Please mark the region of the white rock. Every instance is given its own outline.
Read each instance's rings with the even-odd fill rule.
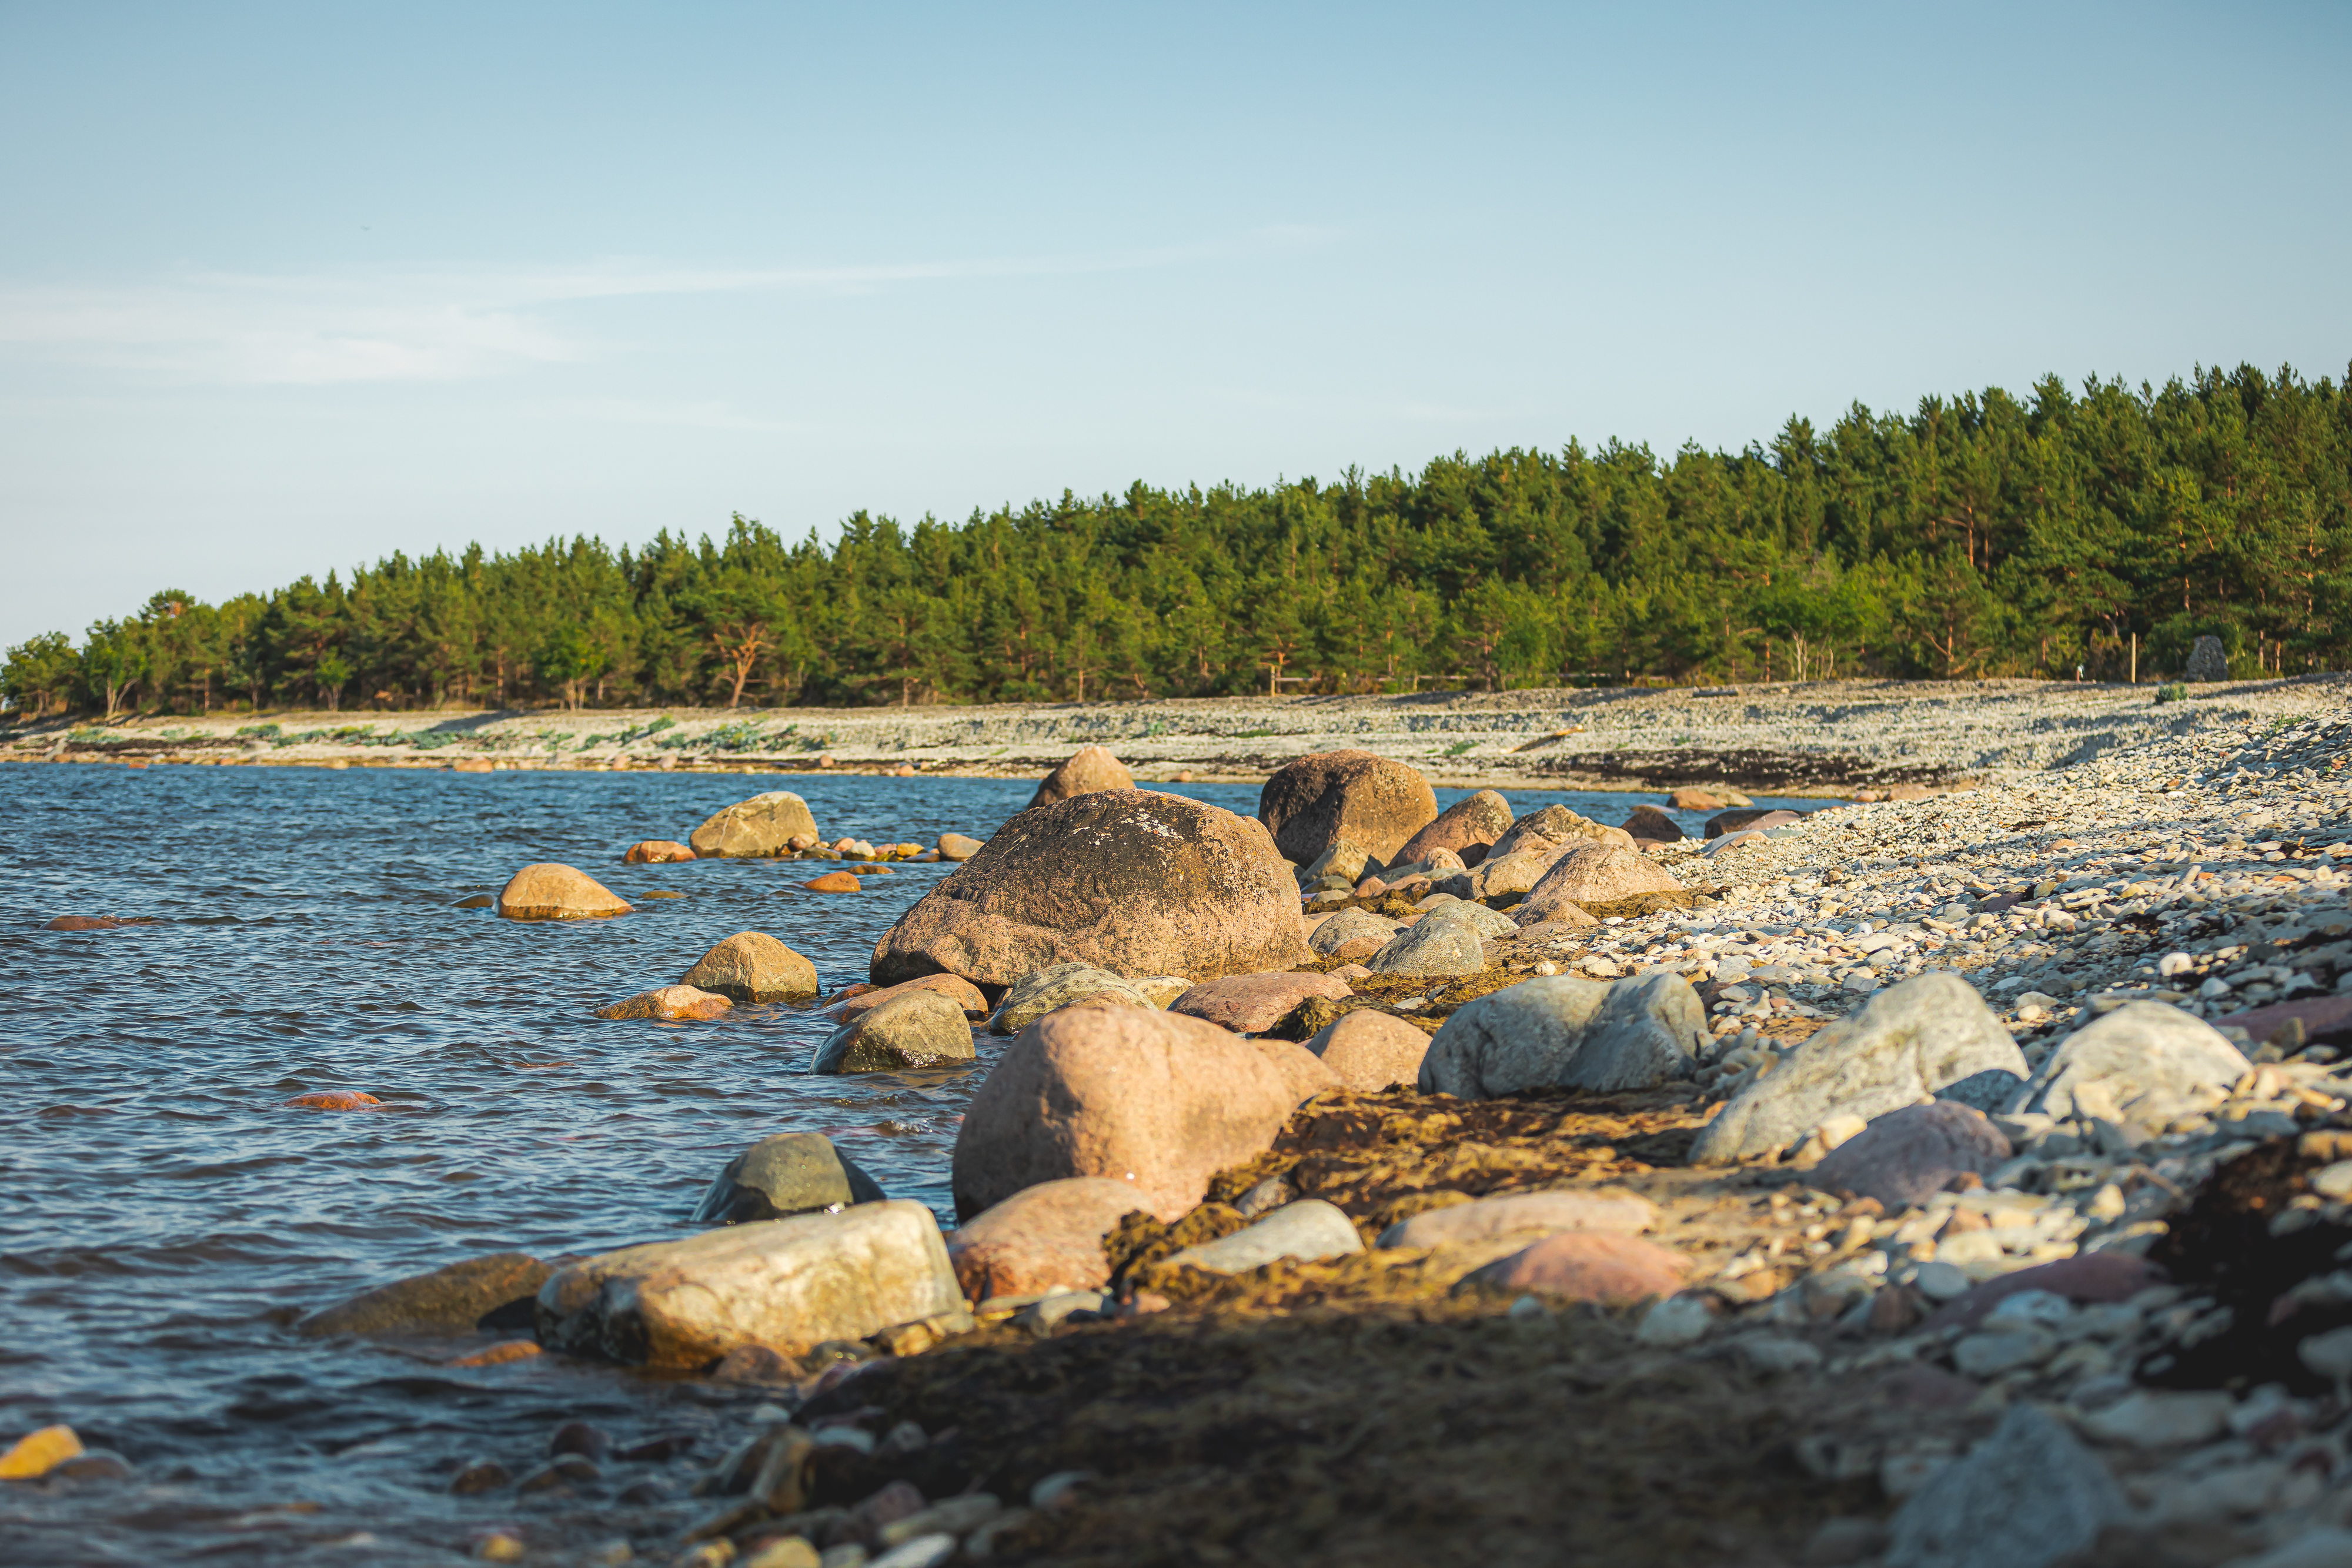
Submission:
[[[2182,1096],[2202,1090],[2226,1090],[2250,1069],[2246,1058],[2211,1026],[2175,1007],[2155,1002],[2132,1002],[2116,1009],[2067,1038],[2034,1078],[2029,1107],[2060,1118],[2093,1117],[2121,1123],[2145,1100],[2168,1114]]]
[[[2352,1196],[2352,1159],[2334,1163],[2311,1175],[2309,1179],[2315,1191],[2326,1197],[2341,1200]]]
[[[2003,1329],[2031,1326],[2053,1329],[2068,1322],[2075,1313],[2075,1306],[2068,1298],[2053,1291],[2032,1290],[2020,1291],[2000,1301],[1982,1322],[1987,1329]]]
[[[1953,1345],[1954,1367],[1964,1375],[1979,1380],[1990,1379],[2018,1369],[2036,1365],[2048,1359],[2055,1348],[2055,1337],[2040,1329],[2028,1327],[2007,1332],[1980,1333],[1966,1335]]]
[[[1760,1333],[1732,1342],[1731,1350],[1749,1371],[1763,1375],[1780,1375],[1810,1370],[1820,1365],[1824,1358],[1819,1349],[1803,1340]]]
[[[1696,1343],[1710,1333],[1716,1319],[1705,1298],[1696,1294],[1683,1294],[1664,1299],[1648,1309],[1636,1330],[1635,1337],[1640,1343],[1675,1349]]]
[[[2043,1568],[2092,1544],[2105,1525],[2126,1515],[2126,1500],[2106,1469],[2058,1423],[2032,1405],[2012,1406],[1995,1432],[1967,1457],[1940,1470],[1906,1500],[1890,1522],[1891,1543],[1883,1560],[1885,1568]]]
[[[1974,1282],[1965,1272],[1954,1264],[1938,1260],[1922,1262],[1918,1265],[1912,1282],[1924,1297],[1938,1302],[1953,1299],[1971,1288]]]
[[[1220,1273],[1240,1273],[1285,1258],[1315,1260],[1363,1251],[1361,1238],[1344,1212],[1327,1201],[1309,1198],[1286,1205],[1258,1222],[1220,1240],[1181,1249],[1168,1260]]]

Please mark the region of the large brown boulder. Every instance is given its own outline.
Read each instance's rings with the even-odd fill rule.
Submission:
[[[1133,789],[1134,780],[1131,772],[1107,749],[1099,745],[1087,745],[1052,770],[1041,782],[1026,809],[1034,809],[1097,791]]]
[[[1076,1176],[1102,1176],[1134,1183],[1139,1206],[1171,1222],[1199,1205],[1212,1174],[1261,1154],[1315,1085],[1287,1073],[1269,1046],[1307,1056],[1290,1042],[1251,1041],[1200,1019],[1140,1009],[1084,1006],[1051,1013],[1022,1031],[968,1104],[953,1153],[951,1183],[959,1216],[975,1216],[1030,1186]]]
[[[684,984],[642,992],[623,1000],[593,1010],[595,1017],[610,1020],[705,1021],[725,1016],[734,1006],[728,997]]]
[[[802,797],[787,791],[766,792],[721,810],[692,831],[688,841],[698,857],[773,857],[788,852],[790,840],[798,835],[814,843],[820,838],[813,816]]]
[[[687,845],[671,841],[647,840],[633,844],[624,855],[625,863],[635,864],[653,863],[675,863],[693,861],[698,858],[694,851]]]
[[[1685,831],[1664,811],[1654,806],[1644,803],[1634,807],[1622,826],[1637,842],[1675,842],[1687,837]]]
[[[1343,841],[1357,846],[1386,864],[1397,862],[1397,851],[1437,818],[1434,796],[1425,778],[1409,766],[1361,750],[1346,749],[1301,757],[1277,770],[1262,789],[1258,813],[1284,858],[1304,867]]]
[[[891,987],[873,988],[842,998],[825,1010],[825,1015],[838,1022],[845,1022],[899,996],[914,990],[932,991],[950,998],[962,1009],[968,1019],[987,1019],[992,1009],[983,995],[969,982],[959,976],[940,974],[923,977]]]
[[[831,1339],[857,1340],[890,1327],[957,1311],[964,1304],[934,1218],[924,1205],[905,1199],[855,1204],[845,1210],[730,1226],[680,1240],[646,1244],[587,1259],[559,1270],[540,1289],[535,1312],[539,1340],[550,1349],[595,1354],[624,1363],[677,1369],[704,1368],[740,1346],[761,1345],[794,1353]]]
[[[870,970],[876,984],[893,984],[928,973],[959,974],[984,988],[1003,988],[1054,964],[1087,963],[1125,977],[1174,974],[1199,978],[1292,967],[1309,959],[1295,883],[1258,824],[1205,803],[1155,792],[1126,789],[1094,792],[1019,814],[898,920],[877,946]]]
[[[1403,866],[1425,862],[1436,850],[1448,851],[1458,856],[1465,867],[1475,867],[1486,857],[1492,846],[1514,823],[1513,812],[1506,798],[1495,790],[1482,789],[1452,805],[1407,841],[1391,859],[1393,865]]]
[[[1528,893],[1512,915],[1523,926],[1551,917],[1550,911],[1607,903],[1648,893],[1678,891],[1682,883],[1638,851],[1595,843],[1563,856]]]
[[[953,1068],[975,1061],[972,1032],[958,1000],[931,990],[908,988],[875,1008],[859,1012],[839,1026],[819,1047],[810,1071],[823,1074]]]
[[[312,1312],[295,1322],[296,1333],[310,1336],[379,1333],[462,1333],[474,1331],[485,1317],[529,1301],[553,1272],[551,1267],[527,1254],[509,1252],[474,1258],[372,1289],[339,1304]]]
[[[552,862],[525,866],[513,876],[498,895],[497,911],[503,918],[530,921],[561,920],[605,917],[631,912],[632,906],[586,874],[570,866]]]
[[[976,1303],[993,1297],[1098,1289],[1109,1281],[1109,1265],[1101,1242],[1127,1214],[1148,1207],[1134,1185],[1125,1180],[1097,1176],[1049,1181],[1021,1190],[978,1215],[948,1238],[949,1255],[966,1294]]]
[[[1555,803],[1516,820],[1490,848],[1489,858],[1497,859],[1517,852],[1541,852],[1556,859],[1561,854],[1593,841],[1632,848],[1632,835],[1623,830],[1606,826],[1586,818],[1566,807]]]
[[[1203,982],[1186,990],[1169,1005],[1169,1010],[1244,1033],[1261,1033],[1286,1016],[1309,996],[1339,1000],[1353,994],[1346,983],[1325,974],[1310,971],[1266,973],[1228,977]]]
[[[820,988],[813,963],[775,938],[757,931],[740,932],[714,946],[682,977],[681,984],[747,1002],[799,999],[816,996]]]

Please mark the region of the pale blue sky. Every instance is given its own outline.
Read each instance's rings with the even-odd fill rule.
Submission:
[[[1907,411],[1924,392],[2097,372],[2140,380],[2245,361],[2340,378],[2352,353],[2352,6],[2299,5],[1027,7],[35,5],[0,0],[0,526],[9,565],[0,643],[122,612],[167,584],[213,599],[405,549],[719,530],[739,508],[796,536],[863,507],[912,519],[1060,493],[1416,465],[1437,453],[1622,437],[1661,448],[1767,440],[1791,412],[1830,421],[1853,399]]]

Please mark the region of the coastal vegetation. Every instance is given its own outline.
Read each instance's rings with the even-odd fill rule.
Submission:
[[[213,604],[168,588],[123,618],[36,637],[6,652],[0,696],[16,716],[285,707],[847,706],[1823,678],[1864,675],[2151,678],[2179,673],[2197,635],[2220,636],[2233,675],[2290,674],[2352,664],[2352,403],[2336,382],[2242,367],[2133,389],[2113,380],[1927,398],[1907,416],[1854,407],[1825,431],[1793,417],[1769,444],[1727,452],[1608,444],[1440,457],[1421,469],[1244,487],[1127,490],[906,524],[862,512],[795,543],[739,515],[719,539],[659,534],[636,549],[579,536],[515,551],[406,554]]]

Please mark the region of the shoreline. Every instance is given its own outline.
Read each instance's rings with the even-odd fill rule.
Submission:
[[[1439,788],[1529,788],[1639,793],[1714,783],[1756,793],[1836,798],[2022,781],[2138,746],[2263,724],[2278,727],[2345,710],[2352,675],[2325,674],[2197,686],[2184,701],[2160,701],[2159,687],[2066,683],[1846,681],[1731,687],[1622,688],[1332,697],[1184,699],[928,708],[580,710],[278,714],[45,720],[0,732],[0,761],[410,768],[446,770],[461,762],[512,770],[919,775],[1001,779],[1043,775],[1083,745],[1105,744],[1144,782],[1255,783],[1303,754],[1355,747],[1413,766]]]

